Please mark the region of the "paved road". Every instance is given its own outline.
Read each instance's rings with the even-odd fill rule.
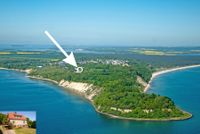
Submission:
[[[6,130],[2,133],[5,134],[16,134],[14,130]]]

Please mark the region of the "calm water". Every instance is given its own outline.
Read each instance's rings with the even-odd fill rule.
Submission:
[[[152,90],[148,91],[170,96],[180,107],[194,114],[194,118],[184,121],[160,122],[149,122],[127,121],[107,118],[97,113],[89,103],[81,97],[73,95],[50,83],[30,79],[26,78],[24,74],[13,71],[0,70],[0,111],[7,110],[16,111],[37,111],[37,133],[40,134],[114,134],[147,134],[160,134],[158,133],[167,134],[199,134],[200,132],[200,68],[196,68],[165,74],[155,79],[155,80],[152,84]]]

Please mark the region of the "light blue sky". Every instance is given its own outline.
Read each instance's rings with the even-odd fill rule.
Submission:
[[[142,45],[170,46],[191,45],[200,46],[200,0],[1,0],[0,5],[0,44],[50,44],[50,42],[43,33],[44,30],[47,30],[56,37],[57,40],[64,45],[131,45],[135,46]]]

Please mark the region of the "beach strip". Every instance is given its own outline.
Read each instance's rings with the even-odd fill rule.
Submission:
[[[156,72],[153,73],[151,78],[148,84],[147,85],[144,90],[144,93],[148,91],[150,87],[151,83],[153,80],[153,79],[162,74],[163,74],[175,71],[187,69],[191,68],[200,67],[200,64],[196,64],[198,65],[192,65],[181,67],[172,68],[160,71]]]

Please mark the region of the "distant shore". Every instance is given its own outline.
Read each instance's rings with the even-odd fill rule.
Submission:
[[[30,73],[31,69],[21,70],[23,69],[14,69],[8,68],[0,67],[0,70],[11,70],[21,72],[28,73],[26,74]]]
[[[173,68],[160,71],[156,72],[153,73],[151,78],[144,90],[144,92],[146,92],[150,89],[151,83],[153,80],[154,79],[158,76],[162,74],[163,74],[175,71],[187,69],[191,68],[200,67],[200,64],[196,65],[192,65],[181,67],[177,67]]]

